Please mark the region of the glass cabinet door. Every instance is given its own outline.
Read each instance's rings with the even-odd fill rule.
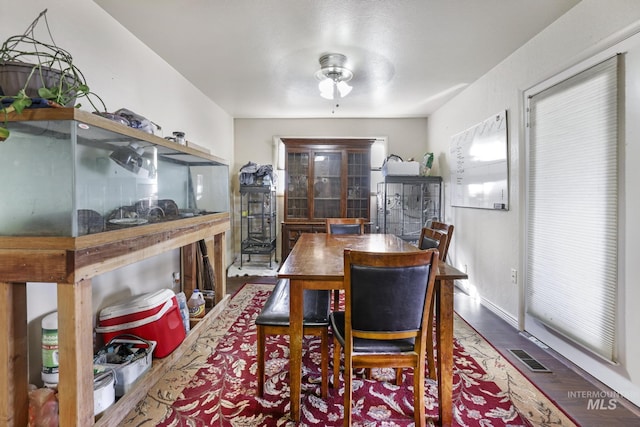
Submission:
[[[368,152],[350,152],[348,155],[347,170],[348,168],[347,179],[347,217],[354,218],[368,218],[369,212],[370,194],[370,156]]]
[[[287,169],[288,173],[287,192],[287,204],[286,213],[288,218],[299,218],[303,219],[308,218],[309,214],[308,202],[309,152],[291,152],[287,154]]]
[[[341,174],[342,158],[341,152],[313,152],[314,159],[313,168],[314,184],[313,188],[314,194],[314,218],[321,219],[331,217],[337,217],[341,216],[341,200],[342,178]]]

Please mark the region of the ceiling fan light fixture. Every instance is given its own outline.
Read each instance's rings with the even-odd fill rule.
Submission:
[[[352,90],[352,86],[351,86],[344,81],[341,81],[336,84],[336,87],[340,94],[340,97],[344,97],[348,95],[351,91]]]
[[[345,97],[351,92],[352,87],[346,83],[353,78],[353,72],[345,67],[346,56],[341,54],[327,54],[322,56],[318,59],[322,68],[315,73],[316,78],[320,80],[319,87],[321,97],[328,99],[336,99]]]

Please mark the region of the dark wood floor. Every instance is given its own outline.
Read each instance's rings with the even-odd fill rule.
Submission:
[[[522,335],[513,327],[486,308],[462,292],[456,292],[455,301],[455,311],[487,340],[506,358],[512,362],[531,381],[581,426],[605,427],[612,426],[640,426],[640,409],[629,402],[623,400],[610,404],[608,397],[616,394],[606,394],[601,409],[594,409],[593,402],[589,408],[588,397],[579,397],[580,393],[584,392],[583,396],[591,392],[602,392],[613,393],[610,389],[570,362],[551,350],[542,348],[526,337]],[[533,373],[519,360],[509,353],[508,349],[522,349],[552,371],[551,373]],[[276,279],[268,277],[243,276],[227,278],[227,294],[233,294],[245,283],[273,283]]]
[[[532,382],[558,405],[581,426],[640,426],[640,409],[627,401],[610,403],[616,408],[609,408],[609,396],[617,396],[612,390],[552,350],[542,348],[536,344],[495,314],[459,290],[455,295],[455,311],[487,340]],[[519,360],[510,353],[507,349],[523,349],[551,371],[551,373],[540,373],[532,372]],[[590,392],[598,393],[605,391],[601,410],[589,406],[589,399],[585,397],[577,397],[583,391],[585,396]]]

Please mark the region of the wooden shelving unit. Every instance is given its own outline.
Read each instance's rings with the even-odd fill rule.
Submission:
[[[27,282],[56,283],[59,345],[59,424],[66,427],[107,426],[118,425],[144,394],[173,364],[196,339],[226,303],[226,233],[231,229],[228,206],[219,210],[192,210],[192,215],[178,216],[127,228],[105,230],[83,235],[72,230],[71,234],[55,234],[56,230],[47,229],[40,235],[29,228],[19,229],[0,236],[0,382],[0,425],[11,427],[28,425],[28,395]],[[154,359],[153,367],[131,390],[96,420],[94,416],[93,395],[93,341],[92,278],[172,250],[181,249],[183,289],[188,297],[196,286],[197,245],[201,240],[205,242],[214,273],[216,307],[194,327],[180,347],[165,359]],[[104,144],[115,147],[135,142],[158,151],[158,156],[174,165],[195,165],[199,174],[203,166],[220,166],[222,171],[217,177],[225,182],[212,182],[228,199],[228,164],[225,160],[186,146],[179,146],[161,138],[76,109],[54,109],[26,110],[19,116],[12,114],[7,117],[8,122],[29,122],[13,124],[17,134],[28,127],[30,136],[17,140],[22,144],[30,144],[39,153],[38,139],[53,128],[57,131],[49,140],[74,142],[74,138],[91,149],[104,150]],[[23,189],[11,187],[4,194],[19,195],[24,193]],[[69,206],[65,214],[69,220],[76,215],[75,206]],[[5,166],[11,165],[12,158],[4,155]],[[73,188],[65,188],[60,191],[73,192]],[[41,194],[34,194],[37,203]],[[216,194],[218,200],[223,199],[222,194]]]
[[[3,296],[0,300],[0,312],[7,328],[0,328],[0,340],[5,344],[0,351],[0,376],[1,380],[0,409],[2,425],[22,426],[27,424],[27,374],[26,355],[28,351],[26,338],[27,308],[26,282],[56,282],[58,294],[60,377],[59,387],[60,425],[84,427],[94,425],[93,404],[92,348],[93,334],[92,291],[91,278],[170,250],[187,247],[203,238],[213,259],[216,290],[216,302],[222,301],[226,292],[225,257],[225,233],[230,230],[229,213],[221,213],[74,238],[59,237],[49,238],[0,237],[0,288]],[[105,412],[100,425],[114,425],[136,404],[128,396],[140,397],[171,365],[170,361],[182,353],[177,350],[168,359],[154,360],[154,368],[148,376],[113,407]],[[183,347],[196,337],[207,322],[203,320],[190,334]],[[191,293],[195,283],[184,282],[185,292]]]

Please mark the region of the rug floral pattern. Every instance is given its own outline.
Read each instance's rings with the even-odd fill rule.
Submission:
[[[265,389],[263,399],[256,395],[256,332],[254,320],[272,290],[272,285],[247,284],[234,297],[208,330],[201,335],[193,346],[179,361],[147,394],[122,422],[126,426],[290,426],[295,424],[289,419],[288,352],[288,337],[272,336],[267,338]],[[454,426],[574,426],[571,420],[459,317],[455,315],[454,334]],[[383,370],[375,371],[372,380],[354,379],[353,404],[354,426],[412,426],[413,420],[412,373],[405,369],[402,386],[398,386],[382,380],[394,374]],[[303,348],[303,381],[300,426],[342,426],[344,384],[329,389],[328,399],[320,398],[319,338],[305,337]],[[437,382],[426,379],[425,404],[429,425],[438,424]]]

